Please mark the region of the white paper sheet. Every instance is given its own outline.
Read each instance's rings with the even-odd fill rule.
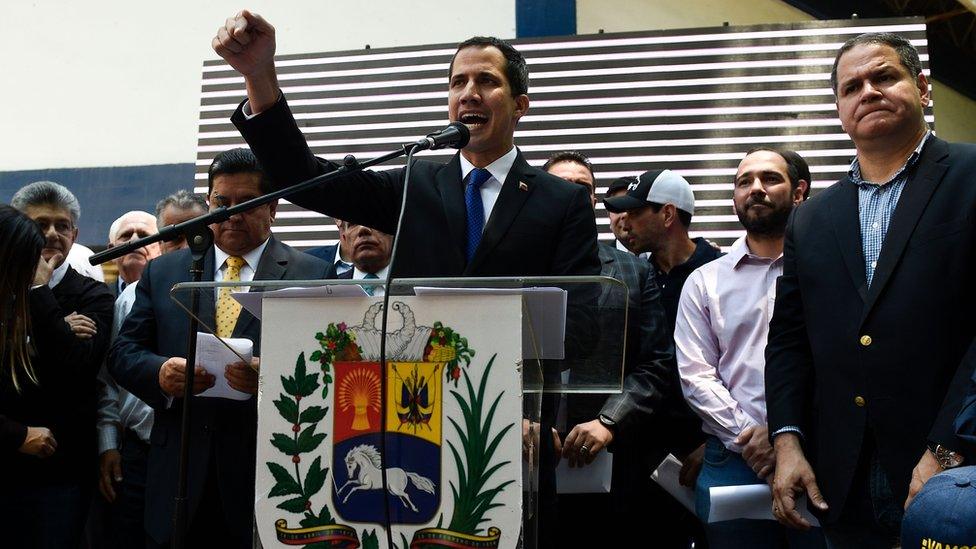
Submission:
[[[681,485],[679,481],[679,476],[682,464],[674,455],[669,454],[659,465],[652,474],[651,478],[687,509],[695,515],[695,492],[692,488]]]
[[[215,385],[196,396],[203,397],[224,398],[235,400],[247,400],[253,395],[231,388],[224,375],[226,366],[242,360],[224,345],[224,342],[231,347],[249,363],[253,353],[253,341],[243,338],[224,338],[223,343],[211,333],[197,332],[196,365],[202,367],[215,378]]]
[[[550,359],[559,360],[565,358],[565,334],[568,294],[566,290],[554,287],[510,288],[450,288],[414,287],[416,296],[429,295],[523,295],[528,311],[528,318],[523,319],[522,341],[523,359]]]
[[[318,297],[352,297],[368,295],[360,285],[328,285],[326,286],[287,288],[264,292],[232,292],[232,297],[236,300],[257,319],[261,320],[263,299],[268,298],[295,298]]]
[[[556,470],[556,480],[557,492],[561,494],[588,493],[609,493],[611,485],[613,456],[608,451],[602,451],[595,457],[593,462],[583,467],[570,468],[566,459],[561,459]]]
[[[715,487],[710,488],[710,499],[709,522],[716,522],[739,519],[776,520],[772,513],[772,497],[770,487],[764,484]],[[796,502],[796,507],[800,514],[815,527],[819,527],[819,521],[808,511],[805,497],[801,496]]]

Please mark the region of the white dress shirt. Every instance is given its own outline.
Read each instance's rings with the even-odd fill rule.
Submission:
[[[83,275],[104,283],[104,273],[101,265],[91,265],[88,260],[94,253],[91,249],[78,243],[74,243],[68,253],[66,261],[74,270]]]
[[[491,173],[492,177],[482,184],[480,191],[483,205],[485,222],[483,228],[488,226],[490,216],[505,181],[514,163],[518,153],[514,145],[510,151],[484,168]],[[469,173],[476,167],[460,154],[461,180],[465,181]]]
[[[365,280],[367,273],[364,272],[353,266],[353,280]],[[371,286],[374,296],[383,296],[385,293],[385,288],[381,285]],[[375,273],[374,273],[379,280],[385,280],[390,266],[388,266]],[[364,286],[364,289],[371,288],[367,286]]]
[[[240,282],[249,282],[254,280],[256,269],[261,257],[269,242],[270,238],[249,252],[242,256],[245,262],[240,271]],[[231,256],[215,245],[214,282],[223,282],[226,269],[226,259]],[[249,287],[242,287],[234,288],[234,291],[244,292],[249,291]],[[216,293],[219,297],[219,287]]]
[[[749,426],[767,426],[764,375],[765,362],[764,351],[775,300],[775,284],[783,269],[782,255],[774,259],[751,255],[744,237],[735,242],[728,254],[700,267],[689,276],[683,287],[675,327],[675,346],[682,391],[690,406],[703,420],[703,431],[718,437],[728,449],[741,454],[743,448],[735,444],[734,439]]]
[[[52,289],[56,287],[63,279],[69,266],[68,261],[63,261],[62,264],[53,271],[48,283],[47,282],[48,287]]]

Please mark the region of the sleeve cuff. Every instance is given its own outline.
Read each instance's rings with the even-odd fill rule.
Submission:
[[[244,116],[245,120],[250,120],[262,113],[254,114],[250,107],[249,100],[245,100],[241,108],[242,113]],[[279,91],[277,102],[280,102],[284,92]]]
[[[801,429],[797,426],[788,425],[781,428],[775,431],[770,435],[770,439],[773,440],[779,435],[785,433],[794,433],[800,437],[801,441],[805,440],[805,437]]]
[[[115,450],[119,448],[118,441],[118,433],[116,427],[113,425],[100,425],[97,430],[98,432],[98,453],[100,455],[109,450]]]

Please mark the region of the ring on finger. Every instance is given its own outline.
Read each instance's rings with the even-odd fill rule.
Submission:
[[[579,450],[579,453],[583,455],[589,454],[589,449],[586,445],[582,445]]]

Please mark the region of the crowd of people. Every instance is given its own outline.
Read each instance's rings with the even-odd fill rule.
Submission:
[[[976,146],[941,141],[924,123],[930,88],[913,46],[894,34],[866,34],[849,40],[837,53],[831,78],[840,120],[858,151],[845,178],[811,197],[811,171],[800,153],[773,146],[746,151],[730,184],[734,211],[746,233],[726,251],[688,233],[696,210],[693,185],[667,168],[613,181],[603,197],[596,195],[594,166],[581,151],[558,151],[540,169],[529,165],[513,142],[516,124],[529,108],[528,71],[522,54],[502,40],[479,37],[460,43],[449,68],[448,115],[470,127],[471,141],[445,165],[416,161],[409,191],[403,190],[404,169],[350,174],[293,197],[295,203],[336,218],[339,244],[300,252],[272,235],[277,204],[269,203],[211,226],[215,244],[205,257],[204,280],[229,281],[385,278],[389,271],[393,234],[401,223],[396,277],[605,275],[625,282],[628,310],[622,392],[606,397],[570,396],[562,421],[544,408],[541,443],[539,546],[579,547],[581,524],[598,524],[606,547],[923,547],[976,545],[976,395],[975,296],[966,291],[976,272],[976,187],[968,179],[976,167]],[[169,295],[172,285],[190,280],[191,253],[180,239],[145,246],[117,259],[118,279],[107,285],[71,265],[81,207],[69,189],[43,180],[23,187],[0,210],[0,465],[7,474],[0,488],[0,526],[9,547],[165,547],[172,541],[189,319]],[[250,146],[221,152],[210,165],[206,200],[186,190],[161,198],[154,212],[128,211],[112,223],[106,245],[119,246],[218,207],[233,206],[338,167],[312,155],[276,82],[274,27],[246,10],[228,19],[213,41],[214,50],[245,78],[248,96],[231,118]],[[198,400],[190,428],[188,546],[252,547],[257,398]],[[220,337],[248,337],[260,357],[260,323],[221,289],[203,301],[200,319]],[[769,485],[772,517],[710,520],[712,488]],[[554,470],[559,459],[585,469],[603,452],[614,454],[610,490],[607,494],[557,495]],[[680,480],[695,491],[695,510],[689,511],[651,480],[651,473],[668,453],[682,460]],[[223,374],[231,388],[256,396],[261,359],[228,364]],[[603,201],[617,245],[597,243],[595,209]],[[192,392],[213,387],[216,378],[198,365]],[[451,245],[432,250],[430,234],[443,235]]]

